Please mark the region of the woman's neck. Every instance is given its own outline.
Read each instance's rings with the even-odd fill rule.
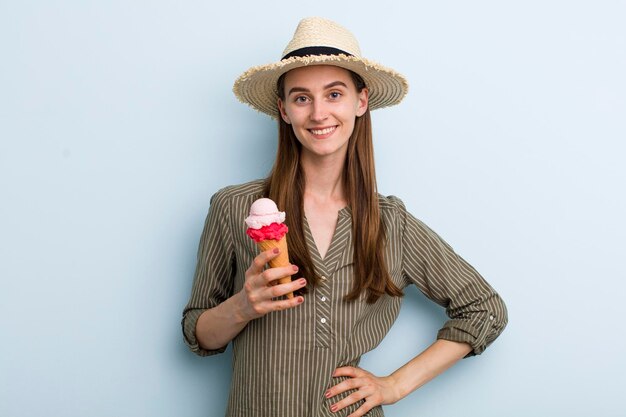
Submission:
[[[343,185],[343,174],[345,157],[335,156],[332,158],[307,158],[306,155],[301,155],[301,161],[302,167],[305,178],[305,185],[304,196],[305,200],[312,198],[318,203],[325,202],[334,205],[345,206],[346,202]]]

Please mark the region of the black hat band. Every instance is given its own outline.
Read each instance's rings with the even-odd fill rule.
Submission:
[[[289,53],[281,59],[284,60],[293,57],[300,57],[322,55],[341,55],[353,56],[351,54],[339,49],[331,47],[317,46],[311,47],[306,47],[295,50]]]

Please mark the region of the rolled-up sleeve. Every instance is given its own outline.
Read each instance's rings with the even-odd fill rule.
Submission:
[[[212,308],[224,301],[232,295],[233,287],[233,278],[235,273],[234,254],[231,231],[229,229],[229,218],[230,214],[228,200],[223,190],[217,192],[211,199],[210,207],[200,240],[197,257],[197,262],[191,295],[188,303],[184,309],[181,323],[185,343],[195,353],[201,356],[207,356],[223,352],[227,346],[213,350],[206,350],[199,346],[195,332],[197,320],[205,310]]]
[[[407,212],[402,202],[396,200],[403,217],[402,255],[404,276],[408,283],[414,283],[428,298],[445,307],[449,319],[439,331],[436,338],[467,343],[474,349],[467,356],[480,355],[503,331],[508,321],[507,309],[500,296],[475,269],[456,253],[446,242],[427,226]]]

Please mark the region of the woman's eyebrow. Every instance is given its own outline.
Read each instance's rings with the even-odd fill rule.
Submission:
[[[329,89],[333,87],[339,86],[343,86],[343,87],[347,88],[347,86],[344,82],[340,81],[335,81],[331,83],[325,86],[324,85],[324,89]]]
[[[347,88],[347,86],[344,82],[340,81],[334,81],[324,86],[323,89],[329,89],[338,86],[342,86],[346,88]],[[297,86],[292,88],[288,91],[288,95],[291,95],[292,93],[299,92],[303,92],[307,93],[311,91],[310,90],[306,88]]]

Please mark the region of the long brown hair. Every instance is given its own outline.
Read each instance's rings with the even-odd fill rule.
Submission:
[[[363,115],[356,118],[354,129],[349,140],[342,180],[348,204],[352,212],[352,219],[354,254],[354,281],[352,290],[346,295],[345,300],[350,301],[357,300],[365,290],[367,303],[375,303],[382,295],[403,296],[402,291],[393,283],[387,270],[384,255],[386,240],[384,225],[381,218],[376,183],[370,110],[368,108]],[[264,194],[275,201],[280,209],[288,213],[286,222],[289,229],[288,238],[289,254],[292,262],[299,266],[301,275],[307,278],[309,285],[315,285],[320,281],[306,244],[303,227],[304,205],[303,199],[305,184],[304,174],[300,164],[301,144],[297,139],[291,126],[278,117],[278,145],[275,163],[265,185]],[[361,77],[349,70],[358,93],[366,87]],[[279,97],[284,101],[284,74],[278,81],[277,86]]]

